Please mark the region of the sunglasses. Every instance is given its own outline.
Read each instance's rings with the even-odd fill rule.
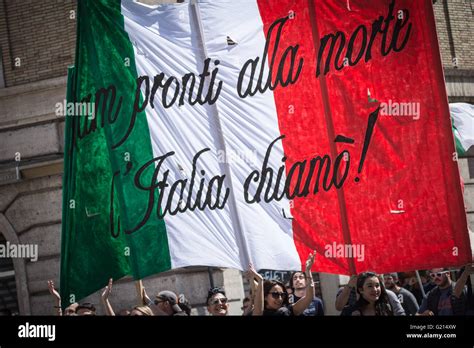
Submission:
[[[229,301],[228,300],[227,298],[216,298],[208,303],[210,303],[210,305],[216,305],[220,303],[225,304]]]
[[[443,276],[441,275],[448,273],[448,271],[442,271],[444,272],[430,273],[430,277],[434,279],[435,278],[437,277],[440,278]]]
[[[282,299],[284,300],[289,295],[285,292],[279,292],[275,291],[270,293],[273,299],[283,298]]]
[[[155,299],[154,304],[157,305],[160,303],[167,302],[163,300],[156,300]]]

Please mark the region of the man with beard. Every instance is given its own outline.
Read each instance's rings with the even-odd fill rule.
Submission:
[[[293,293],[293,303],[296,303],[300,298],[305,297],[307,288],[307,280],[306,276],[304,272],[294,272],[291,276],[290,280],[289,285]],[[322,300],[315,296],[314,296],[309,306],[303,311],[302,316],[324,316],[324,313]]]
[[[432,269],[430,272],[430,276],[436,285],[436,287],[429,292],[419,308],[418,315],[429,316],[441,316],[464,315],[466,314],[467,306],[467,296],[465,286],[466,281],[468,277],[472,272],[473,268],[471,264],[468,264],[456,283],[451,281],[449,270],[442,268]]]
[[[396,294],[402,306],[405,311],[406,315],[415,315],[419,308],[418,304],[414,295],[407,290],[399,286],[398,281],[398,274],[396,273],[384,274],[384,284],[386,289],[390,290]]]

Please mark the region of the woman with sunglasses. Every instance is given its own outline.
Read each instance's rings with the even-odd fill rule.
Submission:
[[[356,303],[350,310],[351,316],[393,316],[394,312],[383,283],[375,273],[370,272],[366,272],[359,275],[357,281],[357,291],[360,296]]]
[[[314,284],[312,278],[311,269],[313,265],[316,252],[312,252],[308,257],[307,261],[306,261],[305,274],[307,281],[307,290],[305,296],[301,297],[298,301],[292,304],[288,304],[288,293],[284,284],[275,280],[267,280],[262,284],[261,280],[257,287],[253,315],[276,316],[296,316],[301,315],[310,304],[314,296]],[[251,270],[256,273],[252,268]]]

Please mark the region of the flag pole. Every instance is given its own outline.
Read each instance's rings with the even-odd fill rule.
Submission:
[[[329,94],[326,79],[323,73],[319,78],[319,80],[323,105],[330,150],[332,158],[337,158],[337,147],[334,141],[336,137],[331,108],[329,100]],[[348,218],[345,200],[344,190],[341,188],[337,190],[337,197],[340,215],[341,224],[344,242],[347,245],[352,245],[350,230],[348,222]],[[313,45],[316,53],[318,52],[320,47],[319,38],[320,37],[317,22],[316,10],[313,0],[308,0],[309,16],[312,31]],[[349,271],[352,276],[357,274],[353,254],[352,256],[347,258],[348,261]]]
[[[426,296],[422,282],[418,270],[415,271],[416,275],[420,288],[420,289],[422,293],[423,298],[426,298]]]
[[[140,306],[144,304],[143,290],[144,288],[142,280],[141,279],[134,282],[136,283],[137,295],[138,303]]]
[[[212,268],[210,267],[208,267],[208,273],[210,284],[210,288],[214,288],[215,284],[214,286],[214,280],[212,272]]]
[[[232,227],[236,233],[236,238],[239,248],[242,252],[241,259],[243,258],[243,270],[245,270],[252,261],[249,251],[248,243],[244,234],[243,225],[237,207],[237,203],[234,192],[234,186],[232,182],[232,176],[229,165],[225,160],[224,163],[220,163],[221,169],[223,169],[227,180],[228,180],[228,187],[230,191],[229,200],[229,208],[231,216]],[[205,59],[209,58],[205,42],[205,39],[198,2],[195,0],[191,0],[190,4],[192,8],[192,12],[198,27],[198,38],[204,57],[200,57]],[[222,150],[227,154],[226,145],[224,139],[219,113],[216,104],[209,105],[209,109],[212,110],[212,113],[214,124],[217,130],[217,135],[214,140],[218,148]],[[204,81],[209,89],[209,84],[207,80]]]

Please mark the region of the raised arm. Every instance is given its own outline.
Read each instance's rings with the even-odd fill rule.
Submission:
[[[255,279],[252,273],[248,270],[246,273],[245,271],[245,275],[249,283],[250,288],[249,289],[250,308],[253,308],[255,295],[258,284],[258,283]]]
[[[357,281],[357,275],[352,275],[347,285],[344,286],[341,292],[336,298],[335,306],[336,310],[341,311],[342,311],[345,306],[347,305],[352,289],[355,289]]]
[[[252,285],[256,280],[257,285],[253,292],[254,309],[252,313],[253,316],[259,316],[263,314],[264,306],[264,300],[263,281],[263,277],[258,273],[254,269],[252,264],[249,265],[248,273],[249,279]]]
[[[62,316],[61,302],[61,298],[60,295],[54,286],[54,282],[51,280],[50,280],[46,283],[48,283],[48,289],[51,295],[54,297],[55,301],[55,307],[58,316]]]
[[[454,289],[453,294],[456,298],[460,298],[467,280],[470,274],[472,274],[473,270],[472,264],[467,264],[469,265],[466,265],[464,270],[462,274],[457,281],[455,286]]]
[[[311,269],[314,263],[314,260],[316,255],[316,251],[312,251],[314,252],[310,253],[306,262],[305,274],[306,278],[306,291],[305,295],[292,305],[293,307],[293,314],[296,316],[301,315],[304,311],[304,310],[308,308],[314,298],[314,283],[312,277]]]
[[[143,305],[149,306],[153,304],[153,302],[147,294],[144,286],[142,289],[142,293]]]
[[[102,293],[101,298],[103,304],[105,308],[106,315],[109,316],[115,316],[115,314],[111,305],[108,298],[111,293],[112,290],[113,280],[111,277],[108,284],[104,289]]]

